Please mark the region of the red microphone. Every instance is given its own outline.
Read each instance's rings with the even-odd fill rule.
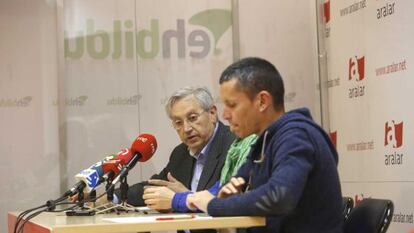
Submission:
[[[128,148],[124,148],[120,150],[112,160],[120,160],[120,161],[123,165],[127,164],[130,159],[132,158],[133,154],[132,154],[130,149]]]
[[[157,148],[157,142],[154,136],[150,134],[144,134],[140,135],[136,138],[131,146],[131,151],[132,155],[139,154],[140,156],[137,161],[144,162],[148,160],[152,157],[155,152]]]
[[[127,148],[123,148],[122,150],[117,153],[114,157],[109,160],[104,161],[102,165],[103,174],[105,174],[111,171],[113,172],[112,176],[115,176],[119,174],[123,166],[127,164],[131,159],[133,155],[131,152],[131,150]]]
[[[152,157],[155,152],[157,148],[157,142],[154,136],[150,134],[141,134],[136,138],[131,146],[131,149],[130,149],[132,157],[122,169],[119,173],[119,175],[112,181],[112,185],[115,185],[117,182],[128,174],[128,171],[134,167],[138,161],[143,162],[144,162],[148,160]]]

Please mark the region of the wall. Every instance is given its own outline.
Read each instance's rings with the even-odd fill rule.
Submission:
[[[299,0],[287,1],[271,1],[261,0],[257,1],[239,1],[239,21],[240,57],[253,56],[257,56],[265,58],[272,62],[277,68],[283,77],[286,91],[285,96],[286,111],[300,107],[308,107],[311,111],[313,118],[319,123],[321,123],[321,117],[319,83],[318,58],[317,31],[316,26],[317,19],[315,2],[311,1],[304,2]]]
[[[388,232],[409,232],[413,227],[413,215],[414,205],[410,198],[414,192],[413,181],[414,173],[413,168],[414,161],[410,154],[414,152],[413,144],[413,113],[408,104],[412,98],[413,72],[410,68],[414,51],[412,44],[412,37],[414,30],[410,25],[414,18],[410,11],[414,6],[413,1],[388,1],[384,0],[370,1],[363,0],[355,1],[329,1],[324,1],[326,26],[325,31],[328,71],[330,131],[336,143],[340,158],[339,168],[344,196],[353,197],[357,202],[364,198],[382,198],[391,199],[395,204],[394,217]]]
[[[6,232],[6,212],[12,210],[20,210],[41,205],[47,200],[59,195],[59,162],[58,117],[57,106],[53,104],[57,96],[57,69],[56,4],[52,1],[47,2],[39,0],[28,1],[18,0],[5,0],[0,2],[0,69],[0,154],[2,162],[0,164],[0,185],[2,189],[0,193],[0,232]]]

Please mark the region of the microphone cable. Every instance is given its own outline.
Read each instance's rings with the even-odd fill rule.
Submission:
[[[44,204],[40,206],[29,209],[22,212],[17,216],[14,228],[13,233],[19,233],[23,232],[24,226],[28,221],[41,213],[47,211],[53,211],[57,205],[67,204],[67,202],[63,202],[67,197],[68,196],[68,192],[67,192],[57,199],[53,200],[49,200]],[[26,215],[31,214],[28,216]]]
[[[17,233],[18,232],[17,230],[20,223],[25,216],[31,212],[32,212],[39,209],[43,208],[47,206],[45,203],[44,205],[43,205],[30,209],[27,210],[22,212],[17,216],[15,225],[13,233]]]
[[[24,227],[29,220],[37,216],[43,212],[61,212],[69,210],[73,210],[75,208],[79,206],[84,206],[82,205],[86,202],[94,202],[105,195],[105,193],[106,195],[108,190],[107,190],[101,194],[100,195],[88,200],[83,200],[79,202],[74,203],[70,202],[62,202],[69,196],[67,192],[57,199],[47,201],[46,204],[26,210],[22,212],[17,216],[14,228],[13,233],[23,233]],[[64,209],[58,210],[54,210],[56,206],[60,205],[64,205],[65,204],[74,204],[74,205]],[[32,213],[29,215],[27,214]]]
[[[27,222],[29,222],[29,220],[35,217],[43,212],[44,212],[48,209],[46,208],[39,210],[26,217],[26,218],[21,220],[23,221],[18,228],[16,233],[23,233],[24,227]]]

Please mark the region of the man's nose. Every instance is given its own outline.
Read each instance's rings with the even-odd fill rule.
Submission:
[[[192,126],[191,123],[190,123],[186,120],[184,120],[183,124],[183,128],[185,132],[191,131],[192,130]]]
[[[230,114],[227,108],[225,107],[224,106],[222,115],[223,119],[228,120],[230,119]]]

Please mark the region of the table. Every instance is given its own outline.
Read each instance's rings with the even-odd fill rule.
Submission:
[[[196,218],[188,219],[165,220],[159,221],[155,220],[146,222],[120,223],[110,222],[106,220],[113,218],[147,216],[140,213],[121,213],[120,215],[114,214],[101,214],[93,216],[67,216],[62,213],[43,213],[29,221],[25,227],[25,233],[109,233],[161,231],[165,231],[189,229],[207,229],[234,228],[244,228],[256,226],[265,226],[265,217],[250,217],[246,216],[232,217],[206,217],[202,214],[196,214]],[[14,223],[19,212],[8,212],[8,232],[12,233],[14,228]],[[157,215],[162,216],[162,214]]]

